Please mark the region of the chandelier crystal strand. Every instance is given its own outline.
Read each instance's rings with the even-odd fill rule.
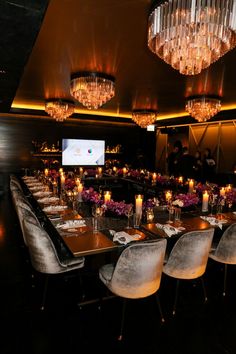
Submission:
[[[199,122],[204,122],[208,120],[219,112],[220,112],[221,108],[221,102],[220,98],[201,96],[203,97],[188,98],[186,104],[186,111],[194,118]]]
[[[71,85],[70,91],[72,96],[88,109],[97,109],[103,105],[112,98],[115,94],[115,89],[114,78],[110,76],[104,74],[98,73],[80,73],[72,76]]]
[[[147,128],[147,126],[152,124],[155,123],[156,119],[156,112],[151,110],[134,110],[132,113],[132,120],[138,125],[142,128]]]
[[[52,117],[56,119],[56,121],[63,122],[63,121],[74,113],[74,103],[70,101],[60,100],[50,100],[45,103],[45,111]]]
[[[148,45],[151,51],[152,51],[167,63],[184,75],[196,75],[206,68],[236,46],[236,1],[232,0],[170,0],[168,1],[158,1],[158,4],[149,16],[148,27]]]

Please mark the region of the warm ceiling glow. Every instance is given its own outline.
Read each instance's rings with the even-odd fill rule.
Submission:
[[[92,115],[108,117],[127,118],[132,119],[132,114],[119,113],[115,113],[111,111],[103,111],[101,110],[97,111],[82,109],[75,108],[75,113],[79,114]],[[33,110],[44,111],[45,109],[44,103],[40,105],[38,104],[19,103],[21,102],[17,103],[13,103],[11,107],[13,109],[18,109]],[[158,114],[158,115],[156,119],[157,122],[162,120],[179,118],[182,117],[189,116],[189,114],[184,111],[183,112],[164,114]],[[226,105],[222,105],[221,111],[232,110],[236,109],[236,103]]]
[[[236,4],[235,0],[221,0],[217,1],[195,0],[184,1],[176,0],[159,0],[150,15],[148,21],[148,45],[150,50],[182,74],[187,75],[196,75],[216,61],[230,50],[234,48],[236,44]]]

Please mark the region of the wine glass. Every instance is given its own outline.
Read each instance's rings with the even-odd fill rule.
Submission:
[[[214,207],[216,204],[216,199],[214,194],[210,194],[209,198],[210,212],[209,216],[213,216],[213,213]]]
[[[126,229],[131,229],[132,227],[130,225],[130,219],[133,214],[133,207],[132,205],[130,206],[126,209],[125,214],[127,217],[127,224]]]

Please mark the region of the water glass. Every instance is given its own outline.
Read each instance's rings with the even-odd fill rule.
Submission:
[[[180,221],[181,217],[181,208],[175,208],[174,215],[174,220],[176,221]]]
[[[134,213],[134,228],[139,228],[141,222],[142,214],[140,213]]]
[[[169,214],[168,224],[169,223],[173,223],[175,218],[175,208],[173,206],[169,206],[168,210]]]
[[[98,217],[92,217],[92,224],[93,232],[98,232]]]

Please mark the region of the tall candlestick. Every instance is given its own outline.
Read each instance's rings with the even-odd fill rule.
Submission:
[[[111,200],[111,192],[109,191],[104,191],[104,200],[105,204]]]
[[[136,214],[140,214],[138,215],[142,214],[142,210],[143,196],[141,195],[136,195],[135,198],[135,208]]]
[[[189,184],[189,193],[193,193],[194,187],[194,180],[192,179],[190,179]]]
[[[204,212],[208,211],[208,207],[209,195],[207,191],[206,190],[203,194],[202,201],[202,212]]]

